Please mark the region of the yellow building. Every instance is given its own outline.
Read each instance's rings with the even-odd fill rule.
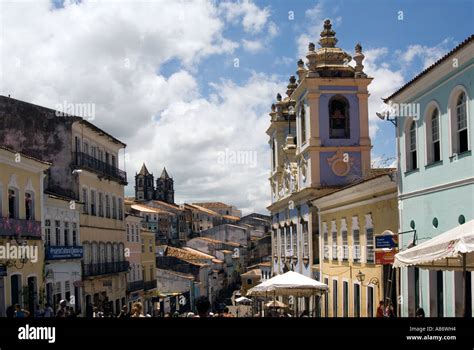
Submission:
[[[83,204],[83,211],[80,218],[80,224],[82,243],[84,251],[83,286],[86,306],[89,312],[92,305],[103,309],[112,313],[117,314],[126,302],[127,274],[129,269],[129,262],[124,259],[126,239],[123,202],[126,177],[125,173],[118,169],[118,152],[126,145],[86,121],[79,121],[72,124],[72,147],[74,151],[74,173],[77,178],[77,183],[80,199]]]
[[[387,230],[397,233],[398,223],[397,190],[395,179],[395,169],[372,169],[372,175],[365,179],[312,201],[320,215],[322,261],[321,266],[322,281],[329,286],[329,293],[322,298],[322,316],[331,317],[374,317],[380,301],[385,300],[385,282],[389,275],[388,265],[375,265],[375,237]],[[396,305],[396,284],[392,283],[391,293],[392,301]]]
[[[155,233],[152,231],[147,229],[141,228],[141,265],[143,270],[142,274],[144,283],[144,297],[143,301],[144,307],[144,312],[151,314],[153,314],[153,307],[152,298],[157,287],[156,272],[156,257],[155,253],[156,249],[155,238]]]
[[[79,222],[81,243],[83,247],[82,282],[72,279],[75,283],[74,287],[80,288],[85,300],[81,313],[90,316],[94,305],[103,308],[105,312],[117,313],[119,308],[126,302],[126,276],[129,266],[124,256],[124,248],[126,238],[123,207],[124,187],[127,183],[126,173],[119,169],[119,152],[126,147],[124,143],[88,121],[96,115],[87,115],[87,119],[0,95],[2,114],[2,133],[0,133],[0,143],[14,150],[39,157],[52,162],[44,182],[44,189],[47,193],[66,198],[83,204]],[[54,234],[68,236],[71,232],[70,221],[65,225],[66,220],[53,219],[59,222],[58,230],[54,221]],[[64,282],[61,288],[65,295],[68,290],[72,293],[71,279]],[[59,295],[59,289],[54,285],[53,295]],[[59,244],[70,242],[62,238]]]
[[[0,146],[0,317],[5,317],[8,307],[17,303],[31,312],[35,311],[36,305],[42,304],[44,300],[44,280],[43,276],[44,258],[44,250],[41,232],[43,184],[44,173],[49,168],[50,164]]]

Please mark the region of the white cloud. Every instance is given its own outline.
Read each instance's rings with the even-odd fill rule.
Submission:
[[[255,74],[242,87],[226,80],[211,85],[217,97],[213,103],[203,98],[197,98],[190,101],[170,104],[163,112],[158,122],[153,124],[149,142],[144,144],[141,135],[131,142],[130,146],[133,169],[138,169],[143,158],[147,161],[147,165],[157,173],[162,165],[166,164],[167,168],[175,179],[178,201],[205,200],[217,200],[235,204],[248,211],[263,210],[270,198],[268,181],[269,167],[269,149],[265,132],[269,124],[268,103],[281,88],[283,84],[265,75]],[[247,162],[233,162],[232,151],[248,156]]]
[[[364,51],[365,59],[363,63],[365,67],[364,70],[369,76],[374,78],[372,82],[369,86],[369,90],[370,94],[368,106],[369,114],[369,126],[370,138],[375,139],[379,127],[380,119],[376,117],[375,113],[382,110],[383,103],[382,98],[388,97],[398,87],[402,86],[404,79],[402,72],[399,70],[391,69],[389,65],[382,61],[383,59],[387,57],[388,49],[384,47],[380,48],[375,48]]]
[[[209,56],[231,53],[238,44],[224,37],[222,33],[225,25],[218,8],[205,1],[183,2],[156,1],[150,2],[100,2],[84,0],[80,3],[66,3],[64,8],[52,11],[48,0],[33,2],[3,2],[0,17],[3,32],[0,47],[2,62],[0,73],[0,93],[44,106],[53,107],[66,101],[70,103],[95,103],[96,109],[95,124],[127,143],[128,158],[126,165],[130,182],[128,195],[133,188],[134,174],[144,160],[157,176],[164,165],[175,178],[177,200],[220,200],[240,206],[244,209],[264,211],[270,197],[267,177],[269,165],[268,145],[265,131],[269,121],[268,113],[269,103],[282,86],[275,78],[254,74],[251,79],[242,85],[237,85],[228,80],[211,84],[213,91],[208,100],[202,96],[196,72],[200,62]],[[257,152],[256,164],[237,164],[217,162],[219,152],[227,150]],[[253,10],[253,5],[245,1],[242,23],[249,31],[259,32],[267,23],[267,9],[257,13],[257,18],[246,18]],[[167,76],[158,74],[164,63],[177,60],[179,66]],[[277,29],[269,26],[267,31],[277,33]]]
[[[244,31],[253,34],[260,33],[264,28],[270,15],[270,11],[268,7],[260,8],[251,1],[247,0],[240,2],[233,2],[227,1],[220,4],[219,8],[225,16],[228,21],[235,23],[241,21]]]
[[[294,58],[286,56],[282,56],[280,57],[276,57],[274,61],[274,65],[276,66],[283,65],[296,65],[297,61]]]
[[[245,50],[251,53],[256,53],[262,51],[264,48],[264,46],[261,41],[257,40],[249,40],[243,39],[242,42],[244,50]]]
[[[446,38],[440,43],[434,46],[429,46],[417,44],[411,45],[403,52],[397,50],[397,53],[405,64],[411,64],[414,60],[419,59],[423,65],[423,69],[427,68],[449,51],[449,47],[452,46],[452,38]]]

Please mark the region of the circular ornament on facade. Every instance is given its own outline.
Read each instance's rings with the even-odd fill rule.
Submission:
[[[434,219],[433,217],[432,224],[434,228],[438,228],[439,224],[438,219],[435,217]]]
[[[331,169],[335,175],[340,176],[345,176],[349,173],[350,169],[350,165],[349,162],[346,162],[342,159],[336,159],[331,165]]]
[[[461,225],[465,223],[465,219],[464,215],[461,214],[458,218],[458,223]]]

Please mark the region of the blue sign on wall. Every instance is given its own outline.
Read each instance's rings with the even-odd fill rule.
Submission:
[[[389,248],[397,248],[398,246],[398,235],[381,235],[375,237],[375,243],[376,249]]]
[[[83,257],[83,246],[49,246],[45,248],[46,260],[70,259],[79,259]]]

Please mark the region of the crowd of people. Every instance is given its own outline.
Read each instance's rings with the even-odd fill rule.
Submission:
[[[61,318],[65,317],[72,318],[77,316],[76,312],[73,306],[68,306],[66,300],[61,300],[58,305],[57,311],[55,313],[50,303],[46,303],[43,309],[40,305],[36,305],[36,308],[34,312],[30,312],[29,310],[23,308],[18,304],[12,305],[7,308],[6,313],[7,318],[25,318],[29,317],[42,318],[49,318],[56,317]]]

